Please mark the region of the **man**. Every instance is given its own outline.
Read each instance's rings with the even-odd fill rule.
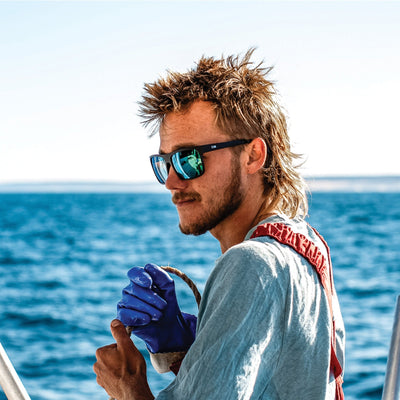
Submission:
[[[150,157],[157,178],[171,193],[178,212],[181,231],[186,234],[200,235],[208,231],[219,241],[222,253],[208,279],[200,306],[198,318],[182,313],[178,307],[171,278],[157,266],[134,267],[128,274],[131,281],[118,306],[118,318],[145,341],[154,364],[178,373],[175,379],[156,399],[286,399],[343,399],[341,387],[344,356],[344,327],[333,283],[328,249],[321,236],[303,220],[308,211],[303,181],[293,164],[297,156],[291,152],[285,118],[275,98],[273,84],[265,78],[268,71],[252,64],[250,50],[243,58],[231,57],[224,59],[202,58],[194,69],[186,73],[169,73],[167,78],[145,86],[147,93],[144,98],[141,111],[146,124],[154,123],[160,135],[160,154]],[[147,383],[145,361],[129,338],[122,323],[115,319],[110,327],[117,344],[98,349],[95,367],[98,383],[117,399],[154,399]]]

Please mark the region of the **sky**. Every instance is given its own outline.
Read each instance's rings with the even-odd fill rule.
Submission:
[[[137,114],[144,83],[152,82],[169,70],[185,71],[193,67],[202,55],[218,57],[222,55],[242,54],[251,47],[257,47],[252,60],[274,67],[271,74],[287,115],[293,150],[304,155],[303,174],[307,176],[400,175],[398,150],[400,131],[399,113],[400,73],[400,1],[240,1],[190,0],[170,1],[72,1],[0,1],[0,183],[65,182],[154,182],[148,156],[158,151],[158,137],[150,139]]]

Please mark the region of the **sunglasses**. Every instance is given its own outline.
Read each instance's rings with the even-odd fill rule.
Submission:
[[[204,153],[221,149],[240,145],[250,143],[252,139],[240,139],[219,143],[197,146],[183,148],[167,154],[159,154],[151,155],[150,158],[151,164],[155,175],[157,179],[161,184],[165,184],[168,177],[170,167],[172,166],[178,177],[183,180],[188,180],[197,178],[204,174],[204,162],[202,156]]]

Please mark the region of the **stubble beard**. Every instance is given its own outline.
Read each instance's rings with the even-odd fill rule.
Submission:
[[[179,227],[182,233],[188,235],[194,235],[196,236],[201,235],[214,228],[237,210],[243,201],[243,195],[241,189],[240,167],[238,162],[232,162],[232,178],[228,187],[224,189],[222,199],[215,202],[201,219],[202,220],[183,226],[180,222]],[[197,200],[201,199],[200,195],[196,193],[194,196]]]

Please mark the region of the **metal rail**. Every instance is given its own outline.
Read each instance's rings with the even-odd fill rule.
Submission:
[[[397,301],[393,327],[388,359],[384,386],[382,400],[400,400],[400,296],[398,296]]]
[[[3,347],[0,342],[0,386],[2,387],[5,394],[9,400],[31,400],[19,377],[5,351]]]

